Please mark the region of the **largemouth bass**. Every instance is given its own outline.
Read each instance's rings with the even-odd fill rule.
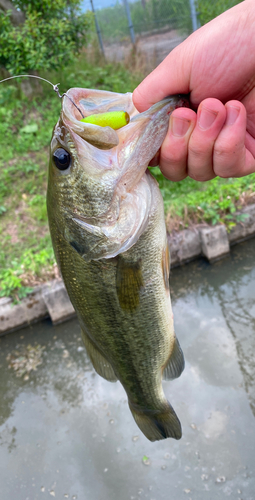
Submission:
[[[154,105],[146,112],[139,114],[132,103],[132,94],[120,94],[103,91],[74,88],[69,90],[63,100],[61,116],[53,132],[49,169],[47,201],[50,230],[56,258],[71,301],[77,313],[87,352],[97,373],[109,381],[120,381],[126,391],[131,412],[138,426],[148,439],[152,441],[170,437],[181,439],[181,425],[172,407],[165,397],[162,387],[162,378],[171,379],[181,376],[184,366],[183,354],[175,335],[169,288],[169,275],[170,259],[167,240],[162,197],[156,181],[146,167],[160,147],[168,129],[169,115],[177,107],[185,105],[185,101],[180,97],[170,97]],[[85,115],[123,110],[131,116],[130,124],[118,130],[82,122],[80,111]]]

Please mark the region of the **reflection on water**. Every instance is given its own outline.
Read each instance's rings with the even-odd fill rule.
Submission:
[[[234,339],[239,363],[243,376],[244,385],[249,397],[249,401],[255,417],[255,301],[255,239],[250,240],[233,248],[230,256],[212,265],[202,259],[182,268],[176,269],[171,275],[171,286],[173,305],[182,297],[188,298],[191,294],[196,301],[204,297],[220,306],[220,313],[224,317],[226,324]],[[222,349],[227,347],[223,345],[218,346]],[[185,273],[185,267],[189,269]]]
[[[178,380],[164,383],[164,390],[181,420],[183,429],[183,437],[180,441],[168,440],[151,443],[141,434],[130,413],[124,391],[119,383],[109,383],[95,374],[82,343],[78,321],[72,320],[54,328],[48,320],[0,339],[0,471],[1,499],[38,500],[50,497],[88,500],[165,500],[221,500],[226,497],[236,500],[254,500],[255,482],[254,450],[255,428],[255,364],[254,360],[255,344],[255,284],[254,239],[234,248],[230,256],[212,266],[202,259],[171,272],[171,289],[176,331],[185,355],[186,369]],[[37,357],[34,361],[35,370],[29,371],[29,353]],[[25,364],[19,355],[28,357]],[[21,371],[15,372],[17,365]]]
[[[83,381],[89,369],[92,377],[90,363],[86,355],[80,336],[80,331],[77,322],[73,322],[73,335],[71,340],[68,331],[67,346],[65,342],[56,335],[52,339],[52,326],[48,320],[38,326],[27,330],[22,330],[18,333],[4,337],[0,341],[0,360],[1,372],[0,401],[5,404],[1,404],[0,425],[11,415],[13,402],[17,396],[17,393],[28,390],[39,394],[44,398],[49,386],[54,388],[54,392],[57,397],[62,403],[66,402],[69,407],[78,404],[82,396]],[[37,346],[38,336],[42,333],[40,341],[44,349],[42,353],[42,365],[29,373],[29,377],[25,371],[24,376],[20,377],[19,371],[8,367],[10,358],[13,353],[20,353],[22,355],[25,350],[24,347],[30,344]],[[63,332],[61,328],[61,335],[67,332],[65,325]]]

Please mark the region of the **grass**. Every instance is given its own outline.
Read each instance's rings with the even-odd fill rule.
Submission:
[[[23,297],[31,290],[31,286],[58,276],[47,223],[46,198],[48,150],[53,128],[58,119],[61,107],[61,102],[48,84],[42,84],[43,88],[42,93],[32,99],[24,96],[20,91],[20,84],[0,84],[0,235],[1,239],[0,256],[0,297],[11,296],[17,301]],[[132,73],[122,65],[102,64],[93,65],[85,61],[80,61],[78,70],[73,66],[69,66],[61,76],[53,74],[49,75],[42,75],[55,83],[61,80],[61,93],[71,87],[76,86],[88,88],[100,88],[117,92],[124,92],[131,91],[139,82],[141,78]]]
[[[164,202],[167,226],[169,232],[186,228],[195,224],[206,223],[213,225],[220,223],[224,223],[229,231],[237,222],[241,222],[247,217],[243,214],[239,214],[236,212],[246,205],[255,201],[255,174],[236,179],[231,178],[227,179],[223,179],[218,177],[210,181],[203,183],[199,183],[191,178],[187,178],[180,182],[170,182],[163,177],[158,167],[150,169],[157,180],[163,196]]]
[[[0,296],[12,296],[17,302],[30,291],[32,286],[58,276],[48,229],[45,197],[47,180],[48,149],[53,127],[58,119],[61,103],[48,84],[42,84],[42,93],[30,99],[24,96],[20,91],[20,84],[0,84],[0,235],[1,239],[0,256]],[[164,200],[168,230],[178,229],[202,222],[213,224],[224,221],[230,228],[237,220],[235,213],[240,207],[254,200],[255,182],[255,175],[239,179],[216,179],[203,184],[190,179],[177,183],[171,183],[164,178],[157,167],[151,170],[159,182]],[[83,58],[78,64],[69,67],[60,75],[42,75],[55,83],[61,80],[61,93],[73,86],[104,89],[119,92],[132,91],[142,78],[142,74],[128,69],[135,66],[132,60],[130,65],[103,64],[99,59],[95,65]]]

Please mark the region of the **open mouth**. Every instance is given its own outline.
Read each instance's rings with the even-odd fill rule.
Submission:
[[[138,113],[132,102],[132,93],[123,94],[119,94],[106,91],[85,89],[78,88],[74,88],[69,90],[65,95],[70,98],[69,103],[66,103],[66,108],[70,109],[71,113],[75,119],[80,120],[94,114],[99,114],[109,112],[124,111],[128,113],[131,117]],[[73,109],[71,105],[73,103],[80,108],[77,111],[77,108]]]
[[[125,125],[138,113],[132,102],[132,94],[119,94],[106,91],[77,88],[72,88],[66,94],[63,99],[62,117],[65,123],[70,129],[70,131],[75,133],[92,145],[100,149],[111,149],[115,147],[119,144],[118,129]],[[108,121],[102,125],[102,118],[104,114],[108,115]],[[120,115],[122,121],[119,128],[117,123]]]

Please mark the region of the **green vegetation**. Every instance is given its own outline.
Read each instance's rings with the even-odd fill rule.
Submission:
[[[214,0],[213,2],[210,0],[197,0],[197,10],[199,17],[199,18],[201,25],[205,24],[222,13],[223,12],[227,10],[241,2],[241,0]]]
[[[180,31],[188,34],[192,32],[192,26],[190,8],[190,4],[188,0],[137,0],[139,1],[129,3],[132,21],[136,35],[154,30],[171,29]],[[124,4],[121,2],[113,6],[97,10],[96,14],[105,41],[124,40],[130,38],[127,17]],[[239,3],[241,0],[205,0],[197,0],[196,4],[199,21],[203,25],[226,10]]]
[[[58,119],[61,103],[50,87],[44,83],[44,93],[31,100],[20,94],[19,84],[5,84],[0,85],[0,232],[1,238],[0,261],[0,296],[11,296],[18,300],[26,295],[30,287],[48,279],[55,277],[57,272],[48,229],[45,198],[47,179],[48,147],[54,125]],[[163,177],[158,168],[150,169],[158,180],[164,199],[168,230],[178,229],[206,221],[209,225],[224,222],[230,227],[236,222],[235,210],[253,199],[255,188],[255,175],[239,179],[230,179],[226,180],[217,178],[207,183],[199,183],[191,179],[176,183],[171,183]],[[120,92],[132,91],[141,78],[141,75],[134,75],[124,66],[111,64],[95,66],[80,60],[78,65],[79,71],[70,65],[62,74],[61,91],[73,86],[92,88],[100,88]],[[56,75],[51,75],[51,81],[57,81]]]
[[[5,2],[0,2],[0,65],[12,74],[19,74],[34,71],[61,69],[77,55],[87,42],[87,34],[93,20],[91,13],[82,14],[80,10],[80,0],[45,0],[41,1],[35,0],[14,0],[9,3],[12,9],[6,11]]]
[[[235,214],[245,205],[255,201],[255,174],[236,179],[222,179],[217,177],[209,182],[199,183],[193,179],[187,178],[183,181],[174,183],[169,181],[163,177],[158,167],[150,169],[158,182],[163,196],[168,230],[178,230],[186,227],[205,222],[212,225],[219,223],[225,223],[229,230],[238,222],[242,222],[246,216]]]
[[[2,216],[0,222],[1,245],[0,254],[0,275],[1,285],[0,296],[9,295],[15,290],[15,298],[21,298],[28,290],[26,283],[36,284],[43,277],[44,273],[54,262],[53,254],[47,227],[47,218],[45,198],[46,182],[46,161],[47,155],[45,147],[49,142],[51,131],[56,118],[56,110],[52,101],[45,99],[45,105],[38,109],[36,103],[24,98],[15,98],[16,88],[12,86],[7,87],[1,86],[0,91],[0,138],[1,148],[0,171],[0,205],[2,209]],[[57,108],[60,104],[56,102]]]
[[[48,150],[53,128],[58,119],[61,107],[60,101],[49,85],[43,83],[43,94],[36,96],[31,100],[20,93],[20,83],[10,84],[6,83],[0,85],[0,235],[1,239],[0,256],[0,296],[11,296],[18,300],[26,295],[30,287],[48,279],[54,278],[57,272],[48,228],[45,197],[47,181]],[[79,70],[70,65],[61,73],[61,93],[70,87],[77,86],[88,88],[100,88],[120,92],[132,91],[141,79],[141,75],[134,75],[126,68],[121,65],[112,65],[94,66],[83,60],[84,56],[76,66]],[[59,75],[42,75],[54,82],[59,81]]]
[[[32,286],[58,276],[48,229],[45,196],[47,180],[48,149],[53,127],[58,119],[61,103],[48,84],[43,83],[41,89],[37,88],[33,98],[28,98],[21,93],[20,81],[0,84],[0,235],[1,239],[0,256],[0,296],[12,296],[16,301],[27,295]],[[203,222],[210,224],[225,222],[230,229],[239,219],[235,211],[255,199],[255,175],[240,179],[230,179],[226,180],[217,178],[207,183],[199,183],[191,179],[172,184],[163,177],[158,168],[150,169],[157,179],[163,195],[168,229],[172,230]],[[132,91],[144,75],[134,73],[133,68],[139,66],[134,59],[130,60],[130,67],[114,64],[104,64],[99,58],[91,64],[84,53],[76,62],[65,66],[60,75],[55,73],[40,74],[55,83],[61,81],[61,93],[71,87],[100,88],[117,92]],[[10,60],[10,70],[15,68],[15,63]],[[152,6],[152,0],[147,0],[146,7]],[[2,41],[0,28],[0,55]],[[0,66],[4,60],[0,59]],[[63,1],[59,0],[58,5]]]
[[[148,0],[144,1],[129,2],[132,21],[136,34],[140,34],[144,32],[149,32],[153,30],[159,30],[163,28],[173,29],[177,29],[187,33],[192,32],[192,27],[189,2],[186,0]],[[120,3],[114,6],[98,10],[96,14],[102,31],[104,40],[110,41],[116,39],[124,39],[129,37],[129,33],[127,17],[124,5]]]

